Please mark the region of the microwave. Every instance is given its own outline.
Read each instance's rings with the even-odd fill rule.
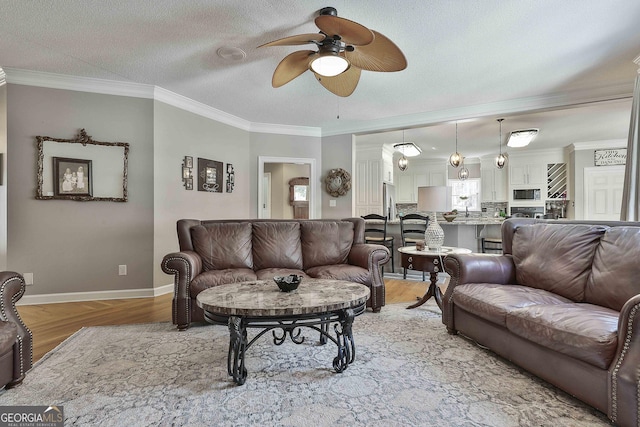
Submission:
[[[540,200],[541,196],[541,189],[513,189],[513,200]]]

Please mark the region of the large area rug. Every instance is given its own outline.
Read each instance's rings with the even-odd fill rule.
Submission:
[[[168,323],[84,328],[44,357],[28,374],[23,384],[0,395],[0,405],[64,405],[65,425],[110,426],[523,426],[592,426],[609,425],[604,415],[459,336],[450,336],[441,322],[439,309],[431,302],[417,309],[406,310],[404,305],[388,305],[378,314],[366,312],[353,322],[358,359],[344,372],[337,375],[330,366],[336,352],[335,344],[317,345],[317,333],[305,328],[307,341],[299,346],[289,341],[276,347],[268,336],[264,336],[250,348],[247,363],[249,374],[245,386],[236,386],[228,377],[226,369],[228,330],[223,326],[202,325],[180,333]]]

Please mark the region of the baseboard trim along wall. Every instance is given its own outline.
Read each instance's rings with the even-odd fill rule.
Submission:
[[[28,305],[45,304],[103,300],[121,299],[144,298],[155,297],[173,292],[174,288],[174,283],[154,288],[126,290],[100,291],[63,293],[32,295],[24,295],[16,305]]]

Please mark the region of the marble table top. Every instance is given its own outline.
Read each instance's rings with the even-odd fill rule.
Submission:
[[[273,280],[262,280],[228,284],[206,289],[197,295],[197,304],[206,311],[222,315],[247,316],[283,316],[324,313],[347,308],[355,307],[366,303],[370,293],[369,287],[361,284],[344,281],[325,279],[314,279],[304,278],[297,289],[291,292],[281,292]]]
[[[440,251],[430,250],[417,250],[415,246],[407,246],[398,248],[399,252],[412,255],[427,255],[432,256],[436,255],[446,256],[452,254],[467,254],[472,252],[470,249],[457,247],[452,247],[442,246]]]

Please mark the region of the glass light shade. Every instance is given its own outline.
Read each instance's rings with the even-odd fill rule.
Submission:
[[[538,129],[528,129],[522,130],[512,131],[507,142],[507,146],[512,147],[525,147],[536,137],[538,133]]]
[[[455,168],[459,167],[462,161],[462,156],[457,152],[456,152],[452,154],[449,159],[449,163]]]
[[[400,171],[404,171],[407,170],[408,166],[408,160],[407,158],[403,156],[398,161],[398,167]]]
[[[323,54],[321,52],[320,56],[313,60],[310,64],[310,68],[316,73],[322,76],[331,77],[341,74],[349,68],[350,64],[346,59],[333,53]]]
[[[466,180],[469,176],[469,170],[463,165],[462,169],[458,172],[458,178],[461,180]]]
[[[498,169],[501,169],[506,165],[507,161],[507,157],[503,154],[502,153],[495,157],[495,164]]]

